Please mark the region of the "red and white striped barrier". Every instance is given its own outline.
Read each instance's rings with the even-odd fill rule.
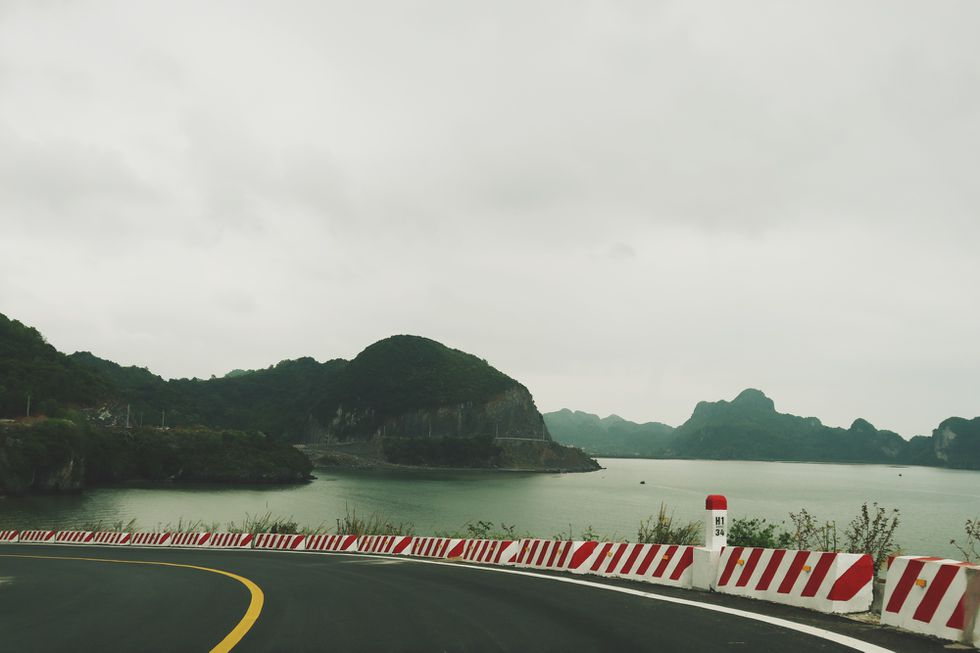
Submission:
[[[210,548],[241,549],[245,549],[252,548],[252,544],[254,537],[252,533],[212,533],[207,545]]]
[[[171,540],[171,546],[184,547],[194,547],[199,548],[204,547],[208,547],[213,533],[173,533]]]
[[[357,545],[358,535],[324,535],[312,535],[307,537],[306,544],[306,551],[337,552],[358,552],[358,546]]]
[[[19,531],[15,530],[0,530],[0,544],[7,543],[15,543],[18,541]]]
[[[873,562],[870,556],[865,554],[818,552],[738,547],[726,547],[721,553],[714,589],[719,592],[808,608],[827,613],[847,613],[870,610],[872,596]]]
[[[19,543],[32,543],[36,544],[49,543],[54,543],[56,532],[52,530],[26,530],[20,532],[19,539]]]
[[[429,537],[415,537],[412,542],[410,551],[406,554],[412,556],[433,558],[456,559],[460,558],[462,554],[465,540],[455,538]]]
[[[572,553],[583,543],[566,540],[522,539],[520,543],[520,548],[513,562],[516,567],[529,568],[563,570],[568,568],[572,558]]]
[[[578,573],[593,573],[599,575],[617,577],[690,589],[692,585],[694,556],[695,547],[688,545],[670,545],[630,543],[603,543],[594,554],[587,555],[582,547],[576,553],[582,560],[581,564],[573,557],[571,571]]]
[[[57,531],[55,538],[55,543],[62,544],[90,544],[93,537],[93,533],[88,531]]]
[[[520,541],[506,540],[465,540],[464,548],[460,557],[462,561],[477,563],[503,565],[511,565],[520,549]]]
[[[949,640],[975,644],[980,643],[978,611],[980,600],[980,566],[958,561],[929,557],[899,556],[889,562],[880,623]]]
[[[406,551],[410,549],[414,536],[374,535],[365,535],[358,538],[357,548],[358,552],[367,553],[378,553],[400,555],[407,555]]]
[[[304,550],[305,541],[307,536],[295,534],[258,533],[255,537],[253,548],[257,549],[276,550]]]
[[[127,532],[97,532],[93,534],[91,544],[119,546],[129,545],[132,539],[132,534]]]
[[[166,532],[137,532],[132,534],[131,544],[135,546],[167,547],[172,545],[173,534]]]

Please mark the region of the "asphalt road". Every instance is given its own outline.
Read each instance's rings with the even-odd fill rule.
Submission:
[[[0,545],[0,651],[209,651],[235,631],[241,639],[231,643],[235,652],[255,651],[771,651],[800,653],[855,650],[816,636],[722,612],[544,578],[484,571],[462,564],[433,564],[350,555],[64,546]],[[642,583],[556,575],[659,595],[760,613],[843,634],[895,651],[943,651],[942,643],[840,618],[720,595],[669,589]],[[112,559],[125,562],[101,562],[63,557]],[[256,594],[261,595],[260,612],[255,612]],[[249,590],[246,579],[260,590]],[[137,561],[169,564],[131,564]]]

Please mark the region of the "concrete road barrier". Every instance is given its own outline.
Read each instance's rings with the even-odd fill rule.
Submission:
[[[453,559],[459,559],[462,555],[465,540],[457,538],[429,537],[415,537],[412,542],[410,549],[406,554],[411,556],[432,558]]]
[[[980,566],[954,560],[917,556],[900,556],[891,560],[887,574],[881,617],[882,624],[958,642],[974,644],[980,643],[978,608],[980,601]]]
[[[132,534],[127,532],[94,532],[90,544],[120,546],[130,545],[132,538]]]
[[[7,543],[16,543],[19,538],[19,530],[0,530],[0,544]]]
[[[358,538],[357,547],[358,552],[367,553],[396,554],[395,555],[403,554],[407,555],[415,536],[405,535],[365,535]]]
[[[474,540],[465,540],[461,560],[467,562],[512,566],[513,561],[520,549],[520,542],[511,540],[498,540],[476,539]]]
[[[571,561],[573,552],[583,543],[569,540],[547,540],[530,538],[521,540],[519,552],[514,560],[514,566],[522,568],[546,569],[555,570],[567,570]]]
[[[294,534],[284,534],[260,533],[255,536],[253,548],[257,549],[276,550],[305,550],[306,535]]]
[[[167,547],[172,546],[173,540],[173,534],[168,532],[135,532],[132,536],[131,544],[135,546]]]
[[[588,572],[600,575],[618,577],[664,585],[686,588],[692,588],[694,553],[695,547],[686,545],[632,544],[619,544],[605,551],[600,550],[600,554],[592,564],[590,570],[598,563],[598,570]]]
[[[254,536],[250,533],[225,533],[212,533],[205,545],[210,548],[241,549],[247,549],[252,547]]]
[[[308,536],[305,544],[305,550],[310,551],[333,552],[358,552],[358,546],[357,545],[358,535],[324,535],[312,535]]]
[[[173,533],[171,540],[171,546],[179,547],[198,548],[208,547],[213,533]]]
[[[56,531],[52,530],[25,530],[20,532],[19,539],[19,543],[42,544],[48,543],[53,544],[55,539]]]
[[[828,613],[843,613],[862,612],[870,609],[872,597],[873,562],[870,556],[863,554],[799,551],[742,547],[726,547],[721,553],[714,588],[718,592],[807,608]]]
[[[88,531],[56,531],[55,543],[60,544],[90,544],[93,537],[93,533]]]

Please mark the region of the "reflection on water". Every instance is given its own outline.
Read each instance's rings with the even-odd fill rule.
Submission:
[[[101,520],[107,523],[135,519],[144,527],[158,527],[181,519],[214,522],[240,521],[244,516],[269,512],[307,524],[332,526],[349,506],[364,514],[380,511],[396,522],[412,522],[418,532],[461,528],[468,520],[483,520],[516,525],[518,531],[547,536],[570,529],[577,533],[590,524],[599,532],[633,538],[639,520],[655,512],[663,501],[682,519],[701,519],[704,495],[717,492],[728,496],[731,517],[756,516],[779,522],[787,519],[787,513],[805,507],[821,520],[836,520],[841,539],[848,523],[865,500],[902,511],[897,537],[905,552],[956,556],[948,540],[962,537],[965,519],[980,516],[980,472],[913,467],[792,463],[602,459],[604,470],[585,474],[544,474],[420,471],[348,472],[317,470],[318,479],[308,485],[279,487],[225,487],[205,486],[104,488],[69,496],[47,496],[0,500],[0,527],[52,527]]]

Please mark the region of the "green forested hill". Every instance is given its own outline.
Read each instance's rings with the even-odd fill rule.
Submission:
[[[511,388],[524,388],[518,382],[497,370],[482,359],[423,337],[398,335],[373,343],[346,365],[315,409],[314,415],[323,422],[329,421],[340,405],[349,410],[371,410],[379,422],[418,409],[427,409],[471,403],[483,403]]]
[[[283,361],[266,369],[233,374],[222,378],[165,380],[142,368],[121,366],[94,356],[86,351],[70,356],[77,363],[107,377],[118,391],[118,400],[130,404],[131,422],[180,427],[203,425],[211,427],[261,431],[273,437],[295,442],[302,441],[308,428],[310,410],[330,388],[335,378],[346,366],[346,361],[336,360],[319,363],[310,357]],[[114,416],[117,422],[121,412],[117,407]]]
[[[49,413],[57,411],[62,405],[73,404],[90,405],[111,396],[113,391],[112,385],[102,376],[76,363],[47,343],[37,330],[0,314],[0,419],[26,415],[29,395],[32,403],[32,413]]]
[[[565,409],[544,415],[549,430],[556,439],[564,444],[580,447],[593,455],[656,457],[661,455],[674,430],[671,426],[656,422],[638,424],[624,419],[616,415],[601,418],[594,414]]]

